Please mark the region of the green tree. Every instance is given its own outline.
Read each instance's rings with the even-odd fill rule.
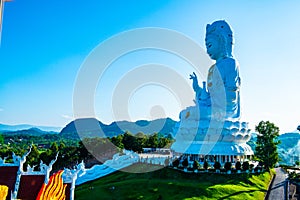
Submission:
[[[0,132],[0,146],[4,144],[4,138]]]
[[[261,121],[254,129],[258,132],[257,137],[255,152],[255,156],[261,161],[262,161],[264,165],[267,170],[274,167],[275,165],[279,160],[279,158],[277,150],[277,145],[281,143],[276,139],[279,135],[279,128],[272,123],[268,121],[264,122],[265,121]]]
[[[45,163],[48,165],[51,161],[52,159],[51,154],[52,156],[52,153],[50,149],[49,149],[45,151],[40,154],[40,159]]]
[[[129,132],[125,132],[123,136],[122,142],[123,144],[125,149],[130,150],[137,152],[141,152],[143,151],[142,147],[139,143],[136,137],[134,136]]]
[[[28,163],[31,167],[35,166],[38,166],[40,162],[39,157],[40,154],[39,153],[38,149],[36,145],[32,144],[31,150],[30,154],[26,157],[25,167],[27,170],[27,167]]]
[[[159,145],[159,138],[158,133],[155,133],[151,135],[150,136],[148,140],[148,147],[153,148],[157,148]]]
[[[77,150],[79,153],[79,158],[80,162],[82,160],[87,160],[93,158],[93,155],[89,152],[85,146],[82,141],[79,141],[78,145]]]
[[[160,139],[159,140],[158,147],[161,148],[166,148],[167,144],[168,146],[169,140],[168,139],[162,136],[158,138]]]
[[[60,144],[58,148],[60,152],[61,151],[64,150],[66,148],[66,144],[64,142],[60,142]]]
[[[147,135],[146,135],[142,132],[140,132],[135,135],[135,136],[139,145],[142,147],[145,147],[146,145],[146,143],[148,139]]]
[[[123,137],[123,136],[121,133],[120,135],[114,136],[111,138],[111,141],[114,145],[120,149],[124,149],[124,144],[122,143]]]
[[[57,160],[55,163],[53,168],[56,169],[61,169],[66,166],[72,166],[76,165],[77,162],[81,162],[80,158],[79,160],[80,154],[80,153],[81,152],[77,151],[77,147],[72,146],[68,146],[63,149],[60,150],[58,156]],[[55,159],[56,158],[52,158],[51,160]]]
[[[52,152],[52,153],[56,155],[56,154],[59,150],[59,148],[56,142],[53,142],[50,148],[50,149]]]

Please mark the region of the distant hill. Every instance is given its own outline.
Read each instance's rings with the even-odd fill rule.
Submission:
[[[299,132],[292,132],[294,133],[289,133],[281,134],[278,138],[281,142],[282,143],[278,145],[279,148],[286,149],[286,150],[291,148],[295,148],[297,145],[300,139],[300,135]]]
[[[279,135],[277,139],[281,142],[278,146],[278,150],[279,156],[281,160],[280,163],[285,164],[291,165],[295,164],[295,161],[300,159],[299,154],[300,156],[300,134],[298,131],[294,131],[296,132],[287,133]],[[252,136],[249,142],[247,142],[251,147],[254,151],[255,150],[256,134],[252,132]]]
[[[68,138],[79,138],[78,133],[80,133],[81,137],[112,137],[117,135],[122,134],[126,131],[130,131],[133,135],[139,132],[142,132],[146,134],[152,134],[158,132],[163,134],[167,134],[172,133],[174,125],[177,122],[169,118],[152,120],[152,121],[145,120],[141,120],[134,122],[124,121],[112,122],[111,124],[107,125],[101,122],[94,118],[83,118],[81,119],[77,119],[71,122],[64,127],[60,132],[61,136]]]
[[[12,131],[2,131],[1,130],[2,134],[11,135],[26,135],[39,136],[47,134],[58,134],[58,132],[50,131],[44,131],[37,128],[31,128],[29,129],[20,130]]]
[[[299,132],[295,132],[291,133],[288,133],[280,135],[278,138],[281,142],[282,143],[278,145],[278,151],[281,159],[280,163],[291,165],[294,165],[296,160],[297,161],[300,160],[300,156],[299,158],[300,152],[300,136]]]
[[[0,131],[3,132],[13,131],[26,130],[33,128],[35,128],[39,129],[43,131],[50,132],[60,132],[62,128],[60,127],[41,126],[30,125],[28,124],[12,125],[0,124]]]

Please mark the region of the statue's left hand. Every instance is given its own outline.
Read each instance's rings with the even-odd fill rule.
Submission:
[[[190,75],[190,79],[195,80],[197,80],[197,76],[194,71],[193,74]]]

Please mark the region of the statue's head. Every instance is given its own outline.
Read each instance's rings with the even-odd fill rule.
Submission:
[[[227,57],[231,57],[232,55],[233,35],[232,31],[228,23],[223,20],[219,20],[221,21],[216,21],[211,24],[206,25],[206,36],[205,40],[206,44],[207,52],[209,55],[213,60],[217,60],[220,58]]]

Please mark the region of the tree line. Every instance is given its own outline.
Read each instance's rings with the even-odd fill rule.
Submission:
[[[41,161],[48,164],[55,158],[58,152],[58,156],[57,160],[53,166],[54,171],[65,167],[69,168],[79,163],[83,160],[89,168],[90,165],[102,163],[112,158],[115,153],[120,152],[124,149],[131,150],[137,152],[142,152],[144,147],[155,148],[168,148],[174,140],[171,135],[164,136],[163,134],[157,133],[149,135],[142,133],[133,134],[128,131],[122,134],[109,138],[103,138],[97,137],[89,138],[85,138],[81,140],[73,140],[59,137],[59,135],[30,136],[26,135],[0,135],[0,158],[6,158],[7,162],[12,162],[12,151],[17,155],[21,156],[28,152],[31,145],[31,151],[26,160],[24,167],[25,171],[28,165],[35,166],[35,170],[39,170],[39,165]]]
[[[97,162],[94,160],[99,160],[102,162],[110,158],[117,152],[121,152],[122,149],[132,150],[139,153],[143,151],[143,148],[169,148],[174,141],[174,140],[171,134],[165,135],[158,133],[154,133],[150,135],[142,133],[141,132],[134,135],[128,131],[122,134],[108,138],[85,138],[82,140],[77,140],[64,138],[59,135],[54,135],[52,134],[40,136],[18,135],[0,135],[0,157],[7,157],[8,162],[12,160],[12,151],[17,155],[23,156],[32,145],[31,153],[29,155],[25,164],[25,168],[28,164],[31,166],[38,166],[41,160],[48,164],[56,155],[59,151],[59,155],[53,169],[60,169],[64,167],[69,167],[81,162],[83,159],[86,163]],[[277,145],[281,142],[276,138],[279,136],[279,128],[269,121],[262,121],[254,128],[258,132],[255,151],[255,157],[258,161],[262,162],[266,169],[273,168],[279,160],[277,149]]]
[[[175,141],[174,140],[171,134],[169,134],[166,136],[162,134],[158,133],[150,134],[152,135],[147,135],[143,133],[140,132],[135,135],[134,135],[127,131],[125,133],[111,138],[111,142],[117,147],[120,149],[124,149],[131,150],[137,152],[143,152],[143,148],[170,148],[171,144]]]

